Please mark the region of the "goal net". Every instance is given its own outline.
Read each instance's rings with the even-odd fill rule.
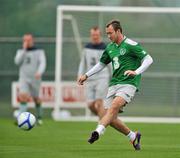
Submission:
[[[179,35],[180,21],[180,8],[161,8],[139,7],[112,7],[90,6],[58,6],[57,11],[57,17],[56,50],[55,83],[56,94],[55,97],[55,106],[53,116],[55,120],[62,119],[59,117],[59,113],[64,107],[65,109],[72,108],[86,108],[85,99],[84,97],[81,101],[75,99],[79,95],[83,95],[78,92],[78,87],[76,84],[77,73],[83,47],[89,40],[89,29],[93,26],[99,26],[103,33],[103,41],[107,43],[109,42],[104,31],[106,23],[113,19],[119,19],[122,25],[124,34],[128,37],[138,42],[140,42],[147,52],[152,55],[154,62],[148,71],[143,74],[143,77],[140,90],[136,95],[135,99],[128,106],[128,110],[122,116],[159,116],[163,117],[168,116],[176,117],[180,112],[179,99],[180,93],[179,89],[180,83],[180,52],[179,54],[180,46],[180,39]],[[62,97],[64,93],[62,89],[64,82],[68,83],[69,88],[67,95],[71,95],[74,99],[68,101],[67,103]],[[87,118],[92,118],[87,111],[84,116]]]

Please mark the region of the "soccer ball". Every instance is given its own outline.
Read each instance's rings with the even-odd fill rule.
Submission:
[[[19,115],[17,118],[18,127],[23,130],[29,130],[33,128],[36,122],[36,119],[34,115],[29,112],[24,112],[20,114]]]

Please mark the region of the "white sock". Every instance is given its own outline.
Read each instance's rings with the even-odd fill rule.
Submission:
[[[100,135],[104,134],[105,130],[105,127],[104,126],[99,124],[96,129],[95,131],[97,131],[99,135]]]
[[[127,136],[128,137],[130,141],[134,141],[136,137],[136,133],[132,131],[131,130]]]

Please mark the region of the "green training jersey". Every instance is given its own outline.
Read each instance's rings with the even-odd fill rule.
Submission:
[[[113,72],[112,78],[110,82],[110,86],[118,84],[129,84],[134,85],[138,90],[141,78],[141,75],[131,76],[124,75],[124,72],[128,70],[136,70],[141,64],[142,59],[147,55],[146,51],[144,51],[142,47],[136,42],[132,40],[125,37],[124,39],[119,45],[113,42],[109,43],[107,46],[100,59],[100,63],[101,62],[105,64],[110,64],[108,63],[112,62]]]

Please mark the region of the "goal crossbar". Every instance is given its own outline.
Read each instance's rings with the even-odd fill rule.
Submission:
[[[175,7],[118,7],[96,6],[82,6],[66,5],[60,5],[62,6],[58,6],[58,10],[65,11],[74,11],[91,12],[121,12],[138,13],[180,13],[180,9],[179,7],[173,8]]]

